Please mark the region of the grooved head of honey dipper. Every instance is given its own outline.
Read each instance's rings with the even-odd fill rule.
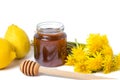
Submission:
[[[30,76],[34,76],[38,75],[39,71],[39,69],[40,65],[36,62],[30,61],[31,60],[27,60],[23,61],[20,65],[20,68],[21,72],[22,72],[26,75]]]

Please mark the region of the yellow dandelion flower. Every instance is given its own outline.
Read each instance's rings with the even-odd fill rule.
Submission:
[[[77,47],[72,48],[72,53],[75,55],[81,54],[82,56],[84,54],[83,49],[83,47],[81,46]]]
[[[112,68],[113,60],[112,56],[106,55],[104,59],[103,66],[103,71],[104,73],[108,73],[112,71]]]
[[[100,71],[103,67],[102,66],[103,62],[103,58],[101,54],[97,54],[99,55],[95,55],[93,59],[93,57],[88,59],[86,62],[86,64],[89,66],[87,66],[89,70],[94,71]]]
[[[84,62],[82,63],[78,62],[80,63],[76,63],[74,69],[75,72],[79,72],[86,73],[91,73],[91,72],[88,68],[87,70],[87,66]]]
[[[68,65],[74,65],[75,61],[75,60],[72,54],[70,55],[69,56],[68,54],[67,59],[65,64]]]
[[[114,58],[113,63],[114,61],[112,69],[114,71],[120,69],[120,52],[118,55],[114,56]]]
[[[109,43],[109,42],[106,35],[102,35],[101,38],[102,42],[104,45],[108,45]]]
[[[82,47],[80,46],[72,49],[73,56],[76,62],[80,62],[85,60],[86,57],[84,56],[86,56],[84,52]]]
[[[106,36],[106,35],[101,36],[100,34],[90,34],[87,40],[86,39],[87,44],[86,45],[88,46],[86,46],[89,50],[93,52],[100,51],[102,49],[103,45],[107,45],[108,44],[108,40]]]
[[[107,36],[106,35],[94,34],[90,34],[87,40],[85,41],[87,42],[85,47],[84,45],[84,49],[83,47],[78,45],[75,47],[73,47],[71,52],[73,53],[70,55],[68,55],[66,62],[67,65],[72,65],[74,66],[74,70],[77,72],[89,73],[96,72],[102,70],[103,70],[104,73],[108,73],[112,71],[120,69],[120,54],[119,54],[115,56],[114,55],[111,47],[108,42]]]
[[[78,46],[80,47],[76,47],[72,48],[72,52],[73,54],[67,56],[66,65],[74,65],[74,63],[80,62],[84,60],[85,56],[85,55],[82,49],[82,46]]]
[[[112,48],[108,45],[104,45],[102,50],[101,51],[101,52],[104,56],[109,55],[109,56],[113,56],[113,52]]]

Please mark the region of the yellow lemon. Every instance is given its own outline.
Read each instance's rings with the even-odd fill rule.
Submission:
[[[16,53],[17,58],[21,58],[25,57],[28,53],[30,49],[30,41],[27,35],[24,30],[20,28],[16,25],[13,24],[9,26],[7,32],[6,30],[5,39],[7,40],[14,46]]]
[[[0,69],[2,69],[6,67],[15,59],[16,55],[16,54],[13,47],[7,40],[0,38]]]

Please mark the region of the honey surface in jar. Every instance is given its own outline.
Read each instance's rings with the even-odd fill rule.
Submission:
[[[66,55],[67,57],[66,46],[67,48],[66,34],[61,30],[63,29],[58,28],[60,29],[56,28],[44,28],[46,29],[42,29],[42,31],[37,32],[34,36],[34,56],[36,60],[40,63],[40,65],[49,67],[53,67],[63,65],[65,63]]]

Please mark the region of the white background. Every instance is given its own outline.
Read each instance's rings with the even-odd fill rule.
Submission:
[[[113,48],[114,54],[118,54],[120,51],[120,28],[119,30],[120,24],[120,1],[118,0],[1,0],[0,3],[0,37],[4,37],[5,31],[6,31],[8,26],[12,24],[15,24],[25,30],[31,40],[33,37],[35,33],[36,26],[39,22],[50,21],[57,21],[62,22],[65,26],[65,33],[66,31],[68,37],[68,41],[74,41],[74,40],[76,37],[78,41],[84,44],[86,39],[90,33],[96,33],[105,34],[108,36],[109,42],[112,48]],[[16,61],[13,63],[11,64],[12,68],[10,66],[8,69],[2,70],[0,72],[0,79],[2,80],[11,79],[15,80],[27,79],[36,79],[44,80],[53,79],[51,80],[62,79],[60,78],[59,78],[48,76],[31,77],[27,77],[20,73],[19,69],[18,71],[18,66],[20,61]],[[114,77],[118,78],[117,74],[120,72],[118,71],[119,72],[115,72],[105,75],[106,74],[101,74],[99,75],[104,75],[109,77]],[[17,64],[16,66],[12,66],[17,62]],[[70,67],[68,70],[72,71]],[[34,60],[33,55],[32,58]],[[32,57],[27,57],[30,58]]]

